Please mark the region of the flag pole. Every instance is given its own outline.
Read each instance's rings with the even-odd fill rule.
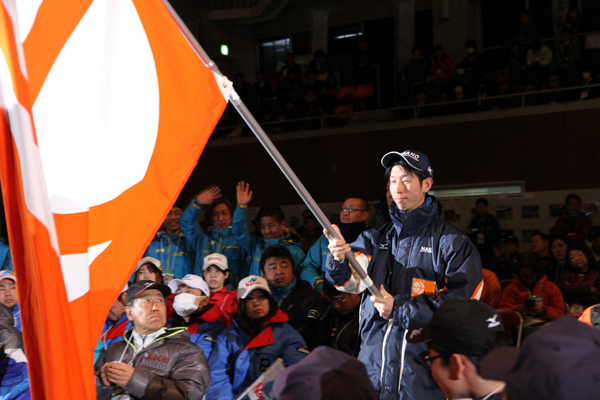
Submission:
[[[289,181],[306,205],[315,216],[319,222],[328,232],[331,237],[337,240],[341,239],[330,222],[301,182],[272,142],[242,101],[236,92],[232,89],[230,100],[233,105]],[[163,3],[173,17],[179,28],[199,57],[203,61],[207,68],[216,74],[222,75],[218,68],[195,38],[167,0],[163,0]],[[346,260],[349,262],[372,294],[378,297],[383,297],[378,289],[364,270],[359,264],[352,253],[350,252],[345,255]]]

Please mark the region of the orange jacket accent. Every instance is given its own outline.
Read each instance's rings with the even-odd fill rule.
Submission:
[[[514,310],[519,306],[524,306],[527,299],[533,295],[542,295],[543,308],[547,312],[541,319],[549,321],[556,319],[566,314],[564,299],[557,285],[548,280],[546,275],[542,276],[535,285],[533,291],[530,291],[520,280],[517,276],[513,274],[513,280],[506,288],[503,293],[500,302],[499,309]],[[529,315],[529,312],[522,312],[523,315]]]
[[[494,308],[498,308],[500,303],[502,293],[501,286],[497,277],[495,273],[487,269],[483,268],[482,270],[483,274],[483,279],[484,283],[483,290],[480,300]]]

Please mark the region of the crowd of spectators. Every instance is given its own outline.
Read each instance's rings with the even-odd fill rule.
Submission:
[[[440,44],[436,45],[432,54],[426,54],[422,48],[414,47],[410,58],[405,61],[399,80],[396,106],[401,108],[392,112],[395,119],[412,119],[536,105],[595,99],[600,96],[600,80],[597,62],[585,51],[585,31],[578,9],[572,8],[563,23],[560,36],[553,39],[542,38],[529,11],[522,12],[518,29],[507,35],[507,43],[500,49],[494,48],[481,51],[474,40],[465,41],[465,55],[448,55]],[[261,71],[257,71],[251,84],[240,72],[234,76],[234,88],[266,132],[271,134],[341,126],[349,121],[348,113],[378,108],[379,88],[376,82],[393,82],[393,76],[378,76],[378,55],[370,50],[367,38],[359,35],[353,49],[346,52],[353,57],[344,57],[338,52],[329,57],[323,50],[316,50],[308,65],[302,66],[296,62],[292,53],[287,53],[285,60],[276,73],[266,76]],[[232,112],[220,121],[217,131],[217,137],[234,136],[251,133],[246,129],[228,127],[241,125],[241,120]]]
[[[212,185],[202,191],[187,205],[176,203],[166,218],[162,228],[136,267],[130,283],[125,287],[109,312],[96,353],[98,398],[108,398],[124,391],[135,398],[159,391],[170,394],[166,398],[232,399],[238,397],[280,357],[287,368],[301,362],[313,350],[322,345],[356,357],[361,297],[366,285],[354,273],[343,287],[335,287],[325,280],[329,239],[318,233],[320,228],[311,212],[304,212],[301,233],[287,227],[284,213],[279,206],[262,206],[255,220],[249,223],[246,212],[253,195],[249,183],[239,182],[236,189],[237,201],[235,206],[221,195],[220,187]],[[519,240],[513,236],[501,238],[498,222],[488,211],[488,202],[483,198],[476,201],[476,214],[465,232],[479,253],[484,269],[484,288],[479,303],[487,303],[489,308],[449,302],[447,306],[466,310],[473,306],[487,321],[498,318],[495,310],[512,310],[521,314],[525,322],[524,335],[533,338],[538,328],[567,315],[590,317],[583,310],[600,303],[600,279],[597,262],[600,255],[600,227],[592,227],[591,219],[581,212],[581,199],[572,193],[566,198],[564,212],[551,231],[552,237],[538,232],[532,236],[530,251],[519,253]],[[351,242],[367,229],[371,214],[368,202],[358,197],[344,200],[337,223],[343,236]],[[21,330],[15,277],[7,270],[0,273],[0,311],[4,311],[12,329]],[[25,391],[28,384],[25,366],[10,365],[20,380],[11,390]],[[441,341],[434,336],[423,340],[421,331],[414,327],[409,342]],[[437,354],[443,354],[444,348],[432,345],[426,363],[433,366]],[[434,373],[434,377],[449,398],[452,389],[443,385],[439,374]],[[475,319],[466,316],[466,325],[475,324],[469,334],[478,335]],[[381,208],[388,208],[392,202],[389,188]],[[502,382],[493,381],[485,390],[499,389]],[[303,237],[311,238],[312,245],[303,248]],[[290,389],[280,385],[280,393],[295,393]],[[491,351],[491,347],[477,355],[482,357]],[[508,343],[508,339],[497,342],[498,346]],[[5,328],[0,317],[0,332]]]

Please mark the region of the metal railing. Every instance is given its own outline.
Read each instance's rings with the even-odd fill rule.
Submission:
[[[508,109],[521,108],[535,105],[550,104],[537,102],[544,95],[561,92],[581,92],[587,89],[597,89],[600,93],[600,84],[596,84],[526,92],[517,92],[504,95],[488,96],[481,98],[472,98],[468,99],[398,107],[349,113],[330,114],[312,117],[259,123],[267,133],[272,127],[281,126],[288,129],[298,127],[294,129],[272,134],[282,134],[308,130],[315,130],[338,126],[346,126],[356,121],[368,121],[372,123],[414,119],[410,117],[403,117],[416,108],[431,108],[464,104],[476,104],[481,101],[489,103],[505,99],[512,99],[514,106],[502,108],[495,108],[463,112],[455,112],[446,115],[457,115],[471,113],[481,113],[501,109]],[[248,127],[241,123],[231,126],[215,128],[214,132],[225,137],[230,133],[232,138],[238,136]],[[572,102],[580,100],[575,99],[563,102]],[[425,118],[433,118],[438,117],[433,115]],[[596,100],[600,100],[599,96]]]

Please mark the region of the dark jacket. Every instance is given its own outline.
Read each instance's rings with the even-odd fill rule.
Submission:
[[[215,343],[218,336],[225,328],[219,308],[210,304],[199,312],[194,313],[190,315],[190,319],[186,323],[185,319],[176,313],[171,313],[171,321],[168,327],[187,327],[190,335],[191,342],[199,346],[203,351],[206,358],[209,358]]]
[[[344,352],[349,355],[353,356],[358,340],[359,316],[359,311],[360,307],[358,306],[348,314],[344,315],[341,314],[331,305],[320,320],[318,331],[318,340],[319,344],[337,349]]]
[[[2,304],[0,305],[0,399],[7,400],[24,400],[31,399],[27,366],[27,360],[23,351],[23,342],[21,332],[14,327],[14,319],[10,309]]]
[[[386,320],[380,317],[367,293],[362,294],[359,332],[361,343],[358,359],[365,364],[372,383],[379,392],[380,399],[445,399],[444,395],[431,376],[430,370],[421,361],[419,354],[427,350],[427,346],[407,344],[405,336],[408,328],[428,323],[436,309],[447,299],[479,299],[482,287],[482,273],[479,255],[471,241],[454,226],[438,217],[438,208],[434,197],[429,196],[423,206],[407,213],[401,213],[393,203],[390,209],[392,222],[377,230],[365,231],[351,246],[356,255],[364,260],[369,259],[368,272],[376,287],[382,285],[395,299],[392,319]],[[343,285],[352,277],[346,261],[338,264],[330,254],[327,263],[327,280],[336,286]]]
[[[571,244],[580,243],[584,243],[588,236],[593,224],[591,218],[581,213],[577,213],[577,215],[573,217],[569,216],[565,213],[563,216],[559,217],[551,231],[551,234],[555,236],[567,236]]]
[[[110,346],[98,363],[96,377],[96,383],[97,399],[110,399],[115,388],[103,386],[100,375],[100,370],[105,363],[119,360],[126,346],[128,346],[122,361],[131,365],[135,368],[135,372],[124,390],[134,399],[155,399],[178,400],[182,399],[197,400],[202,399],[210,385],[210,374],[207,361],[201,349],[196,345],[190,342],[190,336],[186,328],[167,328],[165,333],[134,356],[136,350],[131,337],[134,330],[127,331],[125,335],[127,340],[116,343]]]
[[[304,339],[309,349],[313,349],[318,345],[317,340],[317,332],[319,320],[324,311],[320,296],[314,291],[309,283],[302,280],[298,280],[296,285],[292,290],[289,295],[284,298],[279,307],[283,311],[288,315],[290,325],[299,332]]]

